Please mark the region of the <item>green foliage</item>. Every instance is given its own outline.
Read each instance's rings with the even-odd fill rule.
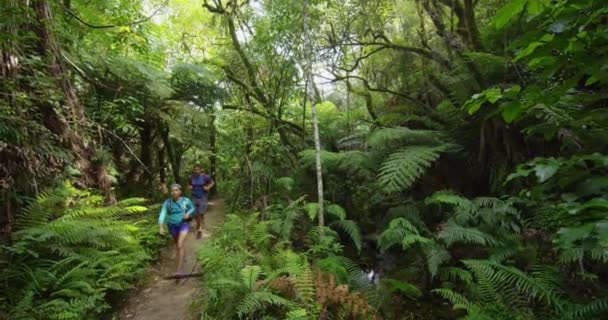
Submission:
[[[389,156],[383,163],[379,171],[378,180],[386,192],[399,192],[411,186],[439,157],[440,152],[444,151],[445,147],[414,146],[401,149]]]
[[[199,254],[199,260],[204,271],[203,280],[206,285],[205,303],[202,312],[206,317],[226,319],[247,318],[262,316],[271,316],[282,319],[291,317],[314,316],[321,307],[316,299],[315,276],[308,260],[310,256],[288,249],[288,241],[259,242],[258,238],[264,234],[270,235],[274,233],[272,223],[258,220],[258,216],[253,214],[243,215],[230,214],[226,216],[226,221],[214,231],[213,236],[203,245]],[[333,255],[315,262],[316,267],[326,272],[335,273],[337,278],[344,282],[363,275],[355,264]],[[311,255],[328,255],[328,251],[335,252],[331,247],[337,244],[337,234],[327,227],[323,228],[314,227],[310,231],[309,239],[310,243],[309,251]]]
[[[40,195],[17,215],[11,243],[2,246],[2,281],[6,295],[1,308],[14,319],[80,319],[94,316],[110,308],[105,298],[108,293],[127,290],[140,274],[150,257],[148,250],[162,245],[164,241],[148,239],[151,229],[151,219],[141,219],[140,214],[147,211],[141,198],[128,199],[108,208],[99,206],[101,197],[67,187],[62,187]]]

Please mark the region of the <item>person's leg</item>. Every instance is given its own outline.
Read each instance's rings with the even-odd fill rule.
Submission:
[[[183,273],[184,255],[184,243],[188,233],[188,229],[183,230],[183,228],[178,234],[178,238],[176,243],[177,247],[177,274]]]
[[[197,198],[195,198],[194,201],[196,217],[197,227],[197,232],[199,232],[199,233],[203,231],[203,227],[204,219],[202,216],[203,212],[203,199]]]
[[[202,231],[205,227],[204,215],[206,214],[208,201],[208,197],[206,194],[201,200],[200,208],[200,212],[199,214],[201,223],[200,228],[199,230]]]

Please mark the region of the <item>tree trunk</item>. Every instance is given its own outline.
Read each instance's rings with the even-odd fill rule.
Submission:
[[[167,183],[166,169],[165,150],[164,145],[157,150],[158,164],[159,182],[159,189],[162,194],[166,193],[167,191],[166,185]]]
[[[210,123],[209,144],[209,148],[211,153],[209,157],[210,167],[210,174],[216,182],[216,186],[210,190],[211,195],[217,194],[217,151],[216,140],[217,136],[216,119],[216,111],[213,107],[210,113]]]
[[[144,173],[139,175],[139,182],[145,186],[145,190],[150,190],[152,177],[148,170],[152,170],[152,143],[153,141],[151,124],[147,121],[145,121],[139,131],[140,137],[140,156],[141,163],[137,163],[138,166],[143,164],[143,168],[136,170],[140,173]]]
[[[63,144],[72,151],[76,158],[75,164],[82,174],[82,178],[80,182],[83,186],[90,186],[95,184],[104,192],[106,203],[114,203],[115,200],[107,171],[103,163],[90,161],[94,154],[93,144],[87,144],[83,138],[70,124],[86,126],[86,120],[83,106],[80,102],[75,90],[70,81],[68,72],[63,62],[61,52],[54,35],[51,24],[52,18],[48,0],[35,0],[34,4],[36,16],[36,30],[38,37],[38,51],[46,60],[49,75],[57,80],[57,85],[63,94],[62,103],[67,112],[68,120],[55,109],[54,103],[45,99],[40,106],[44,124],[48,129],[59,136]]]
[[[180,179],[181,160],[181,156],[178,157],[174,148],[170,142],[169,133],[169,129],[165,127],[162,131],[161,137],[171,165],[172,172],[173,178],[173,182],[179,183]]]
[[[314,81],[312,69],[312,54],[313,48],[308,23],[308,0],[304,0],[303,7],[303,16],[305,43],[306,68],[305,72],[307,81],[306,82],[305,90],[309,93],[309,98],[311,102],[311,109],[313,124],[313,130],[315,147],[316,163],[316,169],[317,185],[319,209],[318,214],[318,223],[320,227],[323,227],[325,223],[324,216],[324,197],[323,186],[320,139],[316,109],[317,97],[314,91]]]

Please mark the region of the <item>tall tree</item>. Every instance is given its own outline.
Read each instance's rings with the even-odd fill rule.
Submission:
[[[315,154],[317,186],[318,202],[319,206],[318,211],[318,218],[319,226],[324,226],[325,222],[324,215],[324,200],[323,181],[320,138],[316,106],[317,102],[316,95],[314,91],[314,82],[312,61],[313,47],[310,34],[308,22],[309,10],[308,0],[304,0],[303,5],[303,28],[305,40],[305,50],[304,48],[306,62],[306,66],[304,71],[306,75],[306,81],[305,90],[308,94],[311,105],[311,109],[313,125],[313,130],[315,149]]]

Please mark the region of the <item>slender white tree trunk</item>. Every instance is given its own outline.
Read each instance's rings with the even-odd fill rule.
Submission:
[[[305,49],[304,47],[306,62],[305,72],[306,82],[305,89],[309,96],[311,103],[311,108],[313,124],[313,128],[315,147],[317,184],[319,208],[318,217],[319,226],[324,226],[324,210],[323,181],[322,174],[321,151],[320,139],[316,109],[316,97],[314,93],[314,82],[312,68],[312,58],[313,48],[308,23],[308,0],[303,0],[303,28],[305,39]]]

